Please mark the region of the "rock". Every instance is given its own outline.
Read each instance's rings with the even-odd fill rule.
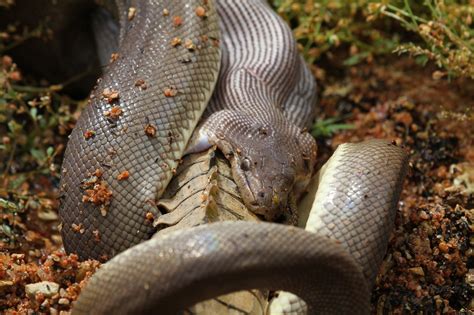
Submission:
[[[67,298],[60,298],[58,302],[58,304],[63,305],[69,305],[70,302],[69,301]]]
[[[4,280],[0,280],[0,289],[5,288],[6,288],[10,287],[14,285],[14,282],[12,281]]]
[[[44,209],[46,210],[40,211],[38,213],[38,218],[44,221],[54,221],[58,220],[58,216],[56,212],[52,210],[48,210]]]
[[[36,294],[38,293],[42,293],[45,297],[51,297],[56,294],[58,293],[59,289],[59,284],[58,284],[54,282],[46,281],[30,284],[25,285],[25,290],[26,294],[31,298],[29,299],[34,299]]]
[[[420,276],[425,276],[425,275],[424,271],[422,267],[415,267],[407,269],[413,274]]]

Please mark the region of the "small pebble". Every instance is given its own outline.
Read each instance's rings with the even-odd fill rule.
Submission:
[[[59,285],[58,283],[47,281],[41,281],[43,282],[34,283],[25,285],[25,290],[26,294],[31,298],[29,299],[34,299],[36,294],[38,293],[42,293],[45,297],[51,297],[59,292]]]
[[[132,20],[135,17],[136,13],[136,8],[134,7],[130,7],[128,11],[128,20]]]
[[[7,287],[13,286],[14,282],[13,284],[13,281],[4,280],[0,280],[0,289],[5,288],[9,288]]]
[[[58,220],[58,216],[56,212],[52,210],[41,210],[43,211],[38,211],[38,218],[44,221],[54,221]]]
[[[414,268],[409,268],[409,271],[413,274],[421,276],[425,276],[424,271],[422,267],[412,267]]]
[[[69,301],[67,298],[61,298],[58,300],[58,304],[63,305],[69,305],[70,302]]]

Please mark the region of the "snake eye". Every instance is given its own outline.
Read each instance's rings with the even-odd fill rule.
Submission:
[[[246,158],[245,157],[242,161],[240,166],[243,171],[249,171],[251,166],[251,162],[250,159]]]

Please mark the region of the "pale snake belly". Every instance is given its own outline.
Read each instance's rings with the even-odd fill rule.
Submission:
[[[364,313],[368,311],[369,287],[385,248],[399,194],[406,161],[402,150],[384,141],[344,146],[325,170],[332,178],[323,177],[324,196],[316,198],[318,211],[309,216],[307,229],[317,234],[294,228],[267,223],[222,223],[176,232],[135,245],[151,237],[155,230],[146,215],[159,216],[156,201],[164,190],[206,105],[217,82],[213,97],[192,143],[198,146],[216,144],[230,160],[234,177],[248,208],[268,219],[277,219],[288,207],[291,199],[302,193],[312,173],[316,152],[315,142],[303,129],[314,117],[315,88],[313,79],[298,54],[290,30],[263,1],[218,1],[217,8],[220,18],[220,33],[212,1],[207,6],[201,1],[150,1],[131,3],[137,14],[129,21],[126,16],[129,7],[122,7],[119,58],[110,67],[92,94],[91,102],[82,115],[71,137],[66,153],[61,184],[63,194],[60,214],[63,221],[63,237],[67,252],[77,252],[81,258],[109,258],[124,251],[101,268],[81,295],[74,310],[78,313],[150,313],[171,314],[201,300],[237,290],[253,288],[284,289],[296,293],[306,301],[310,313]],[[118,91],[120,97],[109,104],[101,95],[106,88]],[[112,193],[111,200],[91,200],[91,193]],[[206,17],[197,17],[194,9],[199,6],[205,6]],[[122,112],[114,118],[110,113],[113,106],[119,106]],[[116,180],[124,170],[131,175],[127,180]],[[171,38],[183,39],[181,45],[170,45]],[[184,47],[184,39],[192,39],[194,47]],[[146,134],[145,129],[151,126],[157,135]],[[217,43],[220,38],[222,50],[222,64]],[[126,287],[127,291],[113,292],[115,287]],[[91,138],[83,136],[90,130],[96,134]],[[136,83],[141,80],[146,83],[146,90]],[[166,88],[177,94],[164,96]],[[85,228],[80,233],[74,227],[79,225]],[[219,64],[223,67],[217,80]]]

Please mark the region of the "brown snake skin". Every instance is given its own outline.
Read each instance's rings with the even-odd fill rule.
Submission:
[[[340,147],[321,174],[318,193],[304,230],[275,224],[242,222],[220,223],[170,233],[136,245],[150,238],[155,229],[147,217],[160,217],[156,202],[166,188],[215,86],[220,65],[219,30],[223,31],[221,47],[223,58],[219,82],[209,109],[197,135],[218,146],[231,161],[234,178],[248,208],[268,219],[275,219],[286,209],[289,199],[301,193],[312,172],[316,151],[314,140],[301,130],[313,118],[314,82],[296,52],[290,31],[262,0],[220,1],[216,6],[220,16],[226,16],[219,27],[214,1],[153,1],[117,1],[121,21],[119,57],[110,66],[92,93],[90,105],[84,110],[67,146],[61,183],[62,196],[60,214],[63,221],[62,231],[66,251],[78,253],[80,258],[112,259],[99,270],[82,293],[74,308],[76,314],[172,314],[202,300],[241,289],[284,289],[295,293],[305,300],[309,314],[365,314],[369,308],[369,290],[385,248],[399,196],[407,158],[401,149],[385,141],[374,141]],[[194,10],[199,6],[204,6],[206,17],[200,17]],[[260,19],[239,15],[254,10]],[[103,91],[107,88],[118,93],[118,98]],[[250,20],[258,22],[257,28],[247,27]],[[132,18],[128,7],[129,3],[136,11]],[[260,42],[269,36],[276,36],[268,43]],[[170,44],[174,38],[183,40],[180,44]],[[258,67],[260,60],[266,61],[265,67]],[[305,95],[305,88],[312,87],[312,92]],[[275,34],[268,30],[277,25]],[[130,177],[122,179],[125,170]],[[193,39],[193,47],[185,39]],[[236,18],[247,22],[235,23]]]
[[[248,208],[255,213],[264,216],[266,220],[273,221],[284,213],[292,197],[298,197],[306,186],[312,173],[316,157],[316,141],[304,128],[310,126],[315,115],[316,91],[315,80],[296,48],[295,41],[291,31],[285,22],[275,14],[265,1],[246,1],[218,0],[217,9],[220,20],[222,43],[222,65],[215,91],[207,108],[198,130],[200,142],[209,142],[216,145],[230,159],[234,179]]]
[[[270,314],[303,314],[302,309],[310,314],[367,314],[369,310],[369,289],[387,245],[374,241],[377,237],[386,238],[393,225],[393,218],[407,164],[406,156],[403,150],[385,140],[371,140],[362,143],[341,145],[323,168],[316,198],[323,198],[313,203],[314,195],[311,191],[300,206],[304,212],[306,202],[313,206],[310,216],[320,216],[322,221],[311,218],[307,221],[306,229],[310,231],[318,230],[318,234],[308,232],[301,229],[276,224],[248,222],[232,222],[216,223],[177,231],[154,238],[130,249],[112,259],[97,272],[81,295],[73,312],[79,314],[96,313],[147,314],[151,313],[172,314],[199,301],[237,290],[256,288],[289,290],[306,300],[307,306],[293,295],[272,303]],[[353,216],[345,218],[351,211]],[[334,220],[333,215],[340,217]]]
[[[349,309],[355,314],[362,314],[368,307],[368,289],[358,285],[364,282],[361,272],[346,272],[359,268],[351,257],[332,241],[324,237],[296,228],[270,223],[234,222],[222,222],[174,232],[159,238],[155,238],[128,250],[128,255],[119,255],[101,268],[81,295],[73,313],[86,314],[92,311],[95,314],[175,314],[181,309],[204,299],[241,289],[259,287],[290,290],[300,295],[312,306],[317,306],[318,313],[346,314]],[[135,257],[141,257],[138,265]],[[314,308],[309,311],[314,314]]]
[[[219,37],[216,12],[208,8],[208,17],[204,19],[196,16],[194,10],[202,1],[170,1],[137,1],[134,5],[137,14],[130,22],[127,18],[121,29],[121,42],[118,59],[109,66],[107,72],[92,93],[91,103],[83,112],[69,140],[63,165],[61,184],[62,195],[60,213],[63,223],[62,233],[66,251],[78,253],[80,258],[106,259],[150,237],[156,231],[146,216],[148,212],[156,217],[159,213],[154,200],[163,192],[172,175],[172,170],[176,168],[185,146],[209,99],[217,77],[220,61],[219,49],[213,44]],[[82,201],[87,189],[94,189],[99,198],[108,191],[112,193],[109,206],[106,199],[95,204]],[[174,38],[192,39],[196,45],[202,46],[191,51],[183,46],[173,47],[169,41]],[[110,104],[103,98],[102,93],[106,88],[118,91],[119,99]],[[114,106],[119,106],[123,113],[115,119],[104,115]],[[174,87],[178,94],[168,98],[163,91]],[[127,180],[117,180],[117,176],[124,171],[128,171],[130,175]],[[171,14],[163,19],[153,19],[149,17],[162,17],[164,9],[173,10]],[[146,126],[157,131],[155,136],[146,136],[145,131]],[[84,233],[77,233],[72,225],[84,227]],[[99,179],[93,176],[97,168],[104,175]],[[180,16],[183,24],[176,26],[173,19]],[[143,80],[147,89],[137,86],[138,80]],[[88,139],[84,134],[91,130],[96,134]],[[91,184],[85,188],[84,181],[88,179]],[[203,42],[203,35],[207,35],[207,41]]]
[[[404,177],[407,170],[407,156],[404,151],[395,145],[385,140],[370,140],[359,143],[340,145],[315,178],[307,195],[300,205],[300,223],[307,231],[326,236],[331,239],[336,240],[346,249],[362,268],[365,279],[365,284],[371,289],[386,250],[389,235],[392,228]],[[293,295],[281,296],[278,301],[274,301],[271,309],[277,314],[290,309],[293,311],[307,308],[303,303]]]

